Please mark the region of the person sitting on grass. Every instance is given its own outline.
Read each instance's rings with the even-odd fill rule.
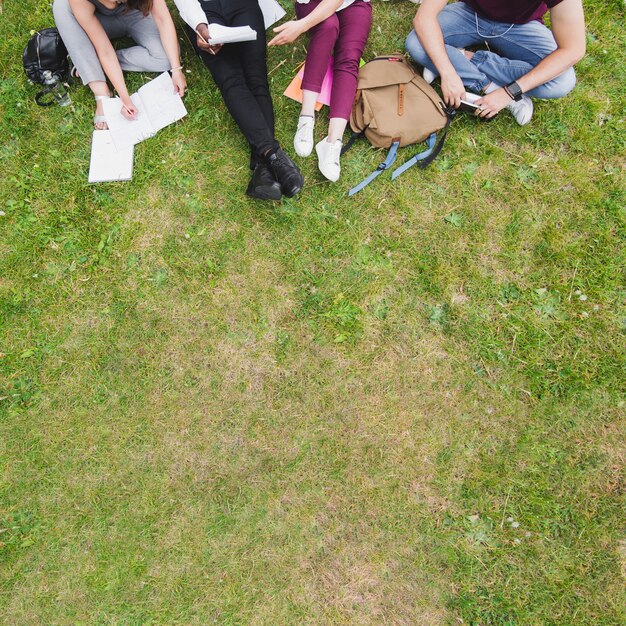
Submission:
[[[259,199],[279,200],[283,194],[291,198],[301,190],[304,180],[300,171],[276,140],[274,129],[274,113],[267,75],[266,50],[266,36],[263,16],[257,0],[174,0],[182,18],[188,26],[188,32],[192,45],[210,72],[221,93],[228,110],[250,146],[250,168],[254,171],[246,192],[248,196]],[[249,26],[256,31],[256,40],[222,45],[209,45],[210,23],[232,27]]]
[[[586,38],[582,0],[464,0],[448,5],[446,0],[423,0],[414,18],[414,28],[406,39],[406,50],[415,61],[424,67],[423,77],[429,82],[440,76],[444,102],[457,109],[463,99],[479,105],[478,115],[489,120],[506,107],[521,126],[532,119],[533,105],[531,98],[561,98],[574,88],[576,79],[573,67],[584,55]],[[551,30],[543,24],[542,17],[550,11]],[[473,52],[467,47],[480,48]]]
[[[56,25],[73,63],[72,75],[81,77],[82,82],[90,87],[96,99],[96,113],[93,126],[98,130],[107,129],[101,101],[111,96],[106,78],[108,78],[119,95],[123,106],[121,113],[128,119],[135,119],[137,112],[126,87],[122,70],[132,71],[161,72],[170,70],[176,91],[181,96],[185,95],[186,83],[180,60],[176,31],[165,0],[54,0],[53,11]],[[115,51],[110,40],[130,36],[137,45]]]
[[[313,137],[315,106],[331,56],[334,52],[333,80],[330,104],[328,135],[315,145],[320,172],[329,180],[335,182],[340,178],[340,156],[343,136],[351,111],[356,91],[359,63],[369,35],[372,21],[372,8],[369,0],[297,0],[295,8],[298,19],[284,23],[273,30],[278,33],[269,43],[270,46],[292,43],[304,32],[309,31],[310,35],[302,84],[302,107],[294,140],[294,149],[299,156],[306,157],[311,153],[314,145]]]

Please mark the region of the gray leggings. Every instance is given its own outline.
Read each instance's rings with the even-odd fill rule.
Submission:
[[[131,10],[119,15],[105,15],[96,11],[96,15],[110,39],[129,37],[138,45],[116,51],[122,70],[130,71],[162,72],[171,69],[161,41],[159,32],[151,15],[145,16],[139,10]],[[75,18],[69,5],[69,0],[54,0],[53,11],[56,25],[72,60],[84,84],[96,81],[107,81],[95,49],[88,36]]]

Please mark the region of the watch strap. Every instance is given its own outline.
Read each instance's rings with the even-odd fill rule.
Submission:
[[[512,100],[519,101],[523,97],[523,92],[521,88],[517,82],[514,81],[504,87],[506,92]]]

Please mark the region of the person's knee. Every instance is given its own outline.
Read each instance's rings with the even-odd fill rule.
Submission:
[[[428,56],[421,44],[415,30],[412,30],[408,35],[405,41],[405,48],[413,60],[423,66],[428,59]]]
[[[150,57],[156,62],[167,61],[167,56],[160,38],[157,31],[156,36],[148,38],[146,42],[142,42]]]
[[[231,91],[240,89],[246,87],[246,82],[244,78],[240,73],[234,72],[221,77],[213,75],[223,95],[227,94]]]
[[[263,96],[268,95],[269,97],[270,92],[268,79],[266,74],[258,73],[247,77],[247,85],[251,92],[256,96]]]
[[[567,96],[574,88],[576,84],[576,76],[574,68],[570,68],[560,75],[551,81],[543,85],[541,89],[542,93],[538,97],[549,99],[555,99]]]
[[[352,74],[356,76],[358,73],[360,59],[360,55],[357,57],[353,55],[348,56],[336,55],[334,62],[334,71],[345,72]]]
[[[569,94],[574,88],[576,84],[576,76],[574,68],[571,68],[565,72],[557,78],[558,84],[558,95],[554,97],[563,97]]]
[[[69,0],[54,0],[53,7],[53,15],[56,23],[60,19],[66,18],[69,15],[73,15],[69,4]]]
[[[166,71],[170,69],[170,63],[164,50],[161,48],[159,49],[149,50],[150,55],[156,64],[160,66],[164,66]]]
[[[335,14],[333,14],[328,18],[318,24],[314,27],[316,36],[322,35],[330,38],[337,39],[339,32],[339,22]]]

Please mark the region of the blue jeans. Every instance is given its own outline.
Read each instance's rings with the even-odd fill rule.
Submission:
[[[528,73],[544,58],[557,48],[553,34],[544,24],[536,20],[526,24],[517,25],[505,24],[486,19],[477,14],[462,1],[445,6],[437,18],[441,28],[448,57],[467,89],[476,93],[481,92],[491,81],[499,86],[507,85]],[[541,98],[557,98],[565,96],[574,88],[576,80],[574,69],[570,68],[560,75],[528,92],[529,96]],[[405,46],[407,51],[416,62],[437,74],[437,70],[423,48],[414,29],[407,36]],[[477,50],[470,61],[458,48],[488,45],[490,50]]]

